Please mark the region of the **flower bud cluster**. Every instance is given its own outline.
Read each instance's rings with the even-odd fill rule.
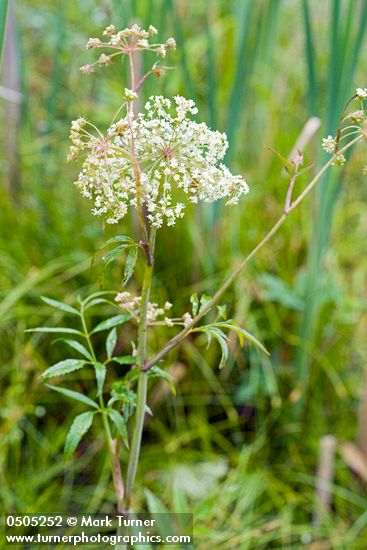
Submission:
[[[106,66],[111,65],[113,58],[117,55],[130,54],[134,52],[143,50],[150,51],[162,58],[166,57],[167,50],[176,50],[176,43],[175,39],[171,37],[164,43],[153,43],[149,41],[158,33],[156,28],[152,25],[146,30],[142,28],[135,23],[132,27],[123,29],[118,31],[114,25],[110,25],[104,30],[103,35],[107,40],[102,40],[98,38],[89,38],[86,46],[88,50],[102,48],[112,50],[111,56],[104,53],[103,52],[95,63],[82,66],[81,71],[86,74],[94,72],[95,65]]]
[[[84,129],[89,123],[84,117],[80,117],[72,122],[70,134],[69,136],[72,142],[69,150],[69,154],[67,158],[68,162],[70,162],[76,159],[81,151],[90,143],[90,134]]]

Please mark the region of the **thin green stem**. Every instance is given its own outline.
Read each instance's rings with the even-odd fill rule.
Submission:
[[[156,235],[156,228],[152,228],[148,236],[148,224],[143,210],[141,192],[141,173],[139,163],[136,157],[134,136],[131,123],[131,118],[133,115],[133,102],[130,102],[128,115],[131,138],[131,153],[136,189],[136,198],[138,214],[144,240],[142,244],[146,254],[146,261],[143,282],[139,320],[138,339],[138,366],[140,370],[138,384],[136,411],[127,473],[125,503],[125,509],[129,509],[139,459],[147,397],[148,376],[144,368],[147,357],[147,315],[153,271],[155,241]],[[129,61],[131,84],[131,89],[135,90],[135,69],[133,55],[129,52]]]
[[[137,400],[137,406],[130,453],[127,473],[125,507],[128,510],[130,506],[133,487],[136,475],[140,452],[145,413],[147,398],[148,374],[145,369],[145,365],[147,356],[147,315],[153,271],[153,262],[147,262],[145,267],[142,291],[142,297],[139,321],[138,338],[138,366],[140,370],[138,383]],[[155,245],[156,229],[152,227],[149,246],[151,257],[153,259]]]
[[[100,393],[99,398],[99,402],[102,412],[102,417],[106,435],[110,451],[111,451],[112,447],[112,437],[108,421],[104,412],[104,407],[105,409],[103,397]],[[93,361],[97,363],[97,360],[87,327],[85,318],[84,313],[84,309],[82,305],[81,312],[81,318],[83,329],[89,350],[91,354]]]
[[[298,207],[298,206],[315,186],[324,174],[336,159],[336,155],[333,155],[330,159],[320,170],[304,190],[282,215],[264,237],[250,253],[245,257],[237,268],[224,282],[215,294],[185,328],[174,337],[166,343],[166,345],[151,359],[144,364],[144,369],[148,370],[167,355],[169,352],[184,340],[191,330],[220,299],[225,292],[232,284],[239,274],[251,259],[255,256],[280,228],[286,220],[289,214]],[[344,153],[356,143],[366,137],[362,133],[342,148],[338,150],[338,155]]]
[[[136,155],[135,140],[131,120],[134,115],[134,106],[133,108],[134,101],[130,101],[128,107],[128,123],[131,141],[131,158],[135,181],[136,191],[136,200],[138,216],[144,241],[143,244],[147,257],[147,263],[151,265],[153,264],[153,255],[150,249],[147,220],[144,215],[141,191],[141,170]],[[131,88],[133,91],[135,88],[135,66],[132,52],[128,54],[129,61]]]
[[[98,396],[100,408],[101,408],[102,421],[108,446],[110,463],[117,502],[118,513],[122,513],[123,507],[124,490],[119,460],[119,438],[113,439],[105,410],[105,406],[102,393]],[[97,359],[94,350],[90,337],[84,314],[84,306],[82,303],[80,316],[86,341],[93,361],[96,363]]]

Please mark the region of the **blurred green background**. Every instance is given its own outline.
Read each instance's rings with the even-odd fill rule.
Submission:
[[[110,22],[121,28],[134,21],[158,27],[162,41],[173,35],[179,47],[167,61],[178,68],[162,79],[149,80],[143,95],[180,93],[197,101],[200,119],[229,135],[230,149],[226,160],[233,172],[245,175],[252,192],[234,208],[217,205],[191,211],[176,227],[160,230],[152,301],[171,300],[176,315],[188,310],[191,292],[212,293],[221,280],[260,239],[282,213],[288,183],[270,146],[288,157],[310,117],[320,117],[322,127],[315,133],[306,128],[305,163],[315,163],[311,171],[297,180],[296,192],[302,188],[325,159],[320,144],[322,136],[335,132],[342,108],[357,86],[365,87],[367,2],[361,0],[104,0],[2,1],[0,8],[0,37],[4,39],[0,94],[2,125],[0,244],[0,499],[6,512],[113,512],[113,495],[107,460],[101,452],[104,437],[96,428],[80,446],[75,460],[65,466],[61,455],[67,428],[80,407],[47,390],[38,376],[47,366],[63,358],[63,344],[52,345],[49,336],[24,334],[25,329],[41,324],[52,326],[63,320],[40,301],[41,294],[72,303],[78,295],[103,288],[116,289],[123,266],[116,264],[101,282],[101,267],[93,255],[113,232],[90,214],[90,207],[73,185],[79,167],[66,164],[70,120],[81,115],[106,128],[121,101],[127,73],[120,62],[89,76],[80,74],[79,67],[95,59],[96,52],[84,49],[88,37],[99,36]],[[187,340],[165,363],[177,380],[177,398],[170,395],[164,381],[153,389],[150,403],[155,416],[147,422],[136,499],[138,507],[158,511],[194,511],[196,548],[246,549],[285,548],[367,548],[367,390],[364,379],[367,328],[366,185],[360,170],[364,148],[353,151],[344,169],[333,168],[317,189],[243,273],[226,297],[234,319],[264,342],[271,353],[270,360],[248,344],[242,349],[231,339],[231,359],[223,370],[218,371],[219,351],[214,344],[208,351],[201,337]],[[63,385],[88,393],[92,387],[89,379],[69,377]],[[151,350],[164,342],[173,332],[167,328],[151,338]],[[324,462],[330,469],[330,490],[323,491]],[[132,220],[121,223],[121,234],[134,231]],[[121,336],[124,346],[134,337],[133,332]],[[128,290],[139,289],[140,272]]]

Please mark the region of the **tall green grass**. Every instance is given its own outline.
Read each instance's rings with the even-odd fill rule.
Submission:
[[[98,459],[99,435],[79,448],[77,460],[64,469],[60,457],[65,428],[73,411],[39,384],[38,376],[47,364],[61,359],[59,349],[44,338],[25,337],[24,329],[42,323],[49,312],[39,304],[41,294],[72,300],[78,295],[98,288],[99,266],[91,262],[94,252],[108,237],[72,184],[78,167],[65,165],[69,120],[80,114],[107,125],[121,96],[121,65],[87,79],[77,71],[94,53],[84,51],[85,40],[112,22],[124,27],[132,19],[156,25],[163,37],[174,36],[178,39],[177,66],[167,79],[149,80],[149,94],[179,92],[197,99],[201,118],[230,135],[231,147],[227,161],[250,181],[251,193],[237,208],[195,217],[193,209],[178,227],[159,235],[154,300],[173,300],[178,312],[187,310],[191,292],[211,293],[220,280],[263,235],[282,211],[287,183],[268,145],[287,155],[310,114],[317,114],[326,120],[324,132],[333,131],[344,99],[354,90],[353,74],[363,75],[367,68],[362,52],[367,16],[365,2],[318,2],[244,1],[182,2],[174,0],[111,1],[98,6],[93,2],[40,4],[38,0],[28,0],[16,11],[24,55],[22,65],[27,116],[22,118],[19,167],[24,185],[16,203],[1,188],[0,257],[0,303],[2,342],[0,349],[0,477],[0,496],[6,509],[19,512],[64,510],[113,512],[113,498],[105,464]],[[217,348],[206,349],[202,340],[189,341],[169,357],[166,367],[181,365],[183,372],[175,401],[162,389],[147,428],[138,485],[149,488],[136,494],[141,507],[163,506],[170,510],[194,510],[196,520],[195,531],[199,548],[295,548],[322,541],[334,548],[363,546],[366,535],[364,488],[338,455],[333,490],[333,505],[319,529],[310,525],[315,504],[315,471],[320,437],[331,430],[338,439],[352,439],[355,434],[355,412],[365,352],[364,279],[367,266],[363,246],[365,192],[352,165],[347,199],[340,208],[338,176],[324,181],[312,224],[307,207],[291,218],[269,248],[251,264],[226,297],[232,316],[266,342],[272,357],[265,361],[246,346],[242,350],[230,340],[231,356],[228,366],[219,373]],[[335,233],[335,254],[327,255],[331,274],[326,283],[328,293],[321,305],[317,299],[320,268],[330,240],[330,227]],[[301,379],[310,381],[303,425],[294,414],[303,362],[308,362]],[[122,268],[118,264],[106,276],[105,287],[114,286]],[[168,336],[162,330],[150,344],[160,345]],[[88,379],[79,379],[80,391],[88,391]],[[304,153],[313,160],[316,143]],[[310,249],[305,276],[305,250]],[[298,329],[300,316],[306,328]],[[317,333],[327,323],[328,332]],[[297,192],[306,181],[300,178]],[[308,246],[310,230],[315,236]],[[126,334],[126,345],[134,337]],[[206,275],[200,284],[200,270]]]
[[[310,351],[313,347],[319,345],[319,340],[316,336],[323,292],[320,282],[326,283],[327,278],[333,275],[324,271],[323,262],[330,240],[330,234],[341,191],[341,179],[339,174],[329,172],[320,184],[313,221],[312,234],[308,249],[308,255],[305,302],[305,307],[300,324],[300,336],[306,345],[297,352],[296,367],[299,373],[299,380],[303,393],[307,394],[312,358]],[[347,100],[354,93],[354,89],[359,83],[353,81],[364,43],[367,25],[367,6],[365,2],[340,2],[340,0],[333,0],[331,4],[329,27],[329,38],[327,104],[326,123],[323,130],[325,135],[336,133],[339,117]],[[305,0],[303,14],[306,39],[306,56],[309,79],[309,92],[310,114],[316,114],[319,92],[323,83],[322,73],[316,74],[315,67],[317,60],[317,45],[315,41],[316,34],[312,27],[309,1]],[[302,410],[304,403],[303,398],[300,405]]]
[[[4,43],[5,42],[6,30],[7,15],[8,13],[9,1],[7,0],[3,0],[3,1],[0,6],[0,62],[1,62]]]
[[[181,19],[178,14],[177,7],[175,0],[165,0],[165,4],[163,6],[163,10],[165,9],[167,16],[172,20],[174,33],[177,40],[179,51],[180,67],[182,72],[185,90],[187,95],[193,99],[195,99],[196,95],[193,84],[187,54],[187,50],[185,36],[182,27]]]

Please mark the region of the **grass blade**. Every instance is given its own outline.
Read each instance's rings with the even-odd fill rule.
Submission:
[[[0,4],[0,63],[1,63],[4,44],[5,40],[7,24],[7,19],[9,7],[9,0],[3,0]]]
[[[312,115],[317,115],[318,113],[317,99],[318,95],[317,88],[317,81],[315,65],[315,52],[312,27],[309,10],[309,4],[308,0],[303,0],[303,17],[306,45],[306,55],[308,78],[309,91],[310,113]]]
[[[166,0],[166,10],[170,15],[172,19],[176,38],[178,47],[177,48],[179,52],[180,56],[180,60],[183,77],[183,82],[186,89],[187,96],[195,100],[196,96],[187,58],[186,45],[184,34],[183,32],[181,20],[178,14],[176,5],[175,0]]]

